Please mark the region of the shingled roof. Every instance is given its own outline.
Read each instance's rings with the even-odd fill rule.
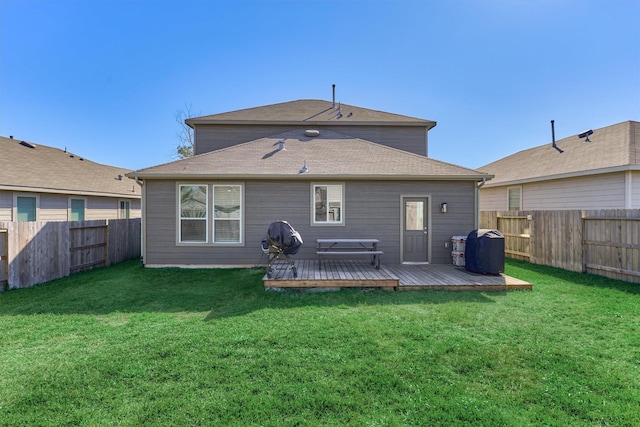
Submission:
[[[130,170],[99,164],[85,159],[80,156],[55,148],[0,136],[0,190],[26,191],[130,198],[140,198],[140,189],[138,185],[124,176]]]
[[[199,124],[258,124],[262,123],[277,124],[297,124],[306,123],[311,126],[325,124],[337,125],[341,123],[350,125],[365,124],[370,125],[374,124],[383,126],[388,125],[421,126],[430,129],[435,126],[437,122],[343,104],[320,100],[298,100],[281,103],[187,119],[186,123],[192,127]]]
[[[561,153],[553,147],[551,143],[519,152],[478,168],[481,171],[495,175],[494,179],[487,183],[486,187],[521,184],[531,182],[626,170],[640,170],[640,122],[627,121],[621,123],[593,130],[588,142],[576,135],[556,141],[556,145],[564,152]]]
[[[176,178],[191,179],[206,178],[229,179],[344,179],[431,180],[436,179],[479,180],[492,178],[491,176],[480,172],[338,133],[325,130],[319,131],[319,135],[314,137],[307,136],[305,128],[296,130],[169,163],[132,172],[127,176],[145,178]],[[300,172],[306,166],[307,172]]]

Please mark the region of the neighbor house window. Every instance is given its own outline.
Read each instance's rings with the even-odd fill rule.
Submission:
[[[208,231],[208,187],[205,185],[179,185],[179,241],[183,243],[206,243]]]
[[[214,207],[213,218],[213,243],[240,243],[242,240],[242,229],[241,225],[242,213],[242,187],[239,185],[213,185],[213,203]]]
[[[69,221],[85,221],[85,199],[75,199],[71,198],[69,202]]]
[[[312,187],[312,198],[313,202],[312,215],[313,224],[320,225],[326,224],[335,225],[343,224],[344,220],[344,198],[344,187],[340,184],[314,184]]]
[[[118,218],[121,219],[129,219],[130,217],[130,201],[126,201],[122,200],[119,203],[119,209]]]
[[[508,210],[521,210],[521,187],[509,187],[508,190]]]
[[[36,221],[37,217],[37,197],[33,196],[16,196],[16,200],[15,204],[16,208],[16,221],[19,222]]]

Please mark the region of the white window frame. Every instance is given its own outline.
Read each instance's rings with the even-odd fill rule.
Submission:
[[[118,199],[118,219],[130,219],[131,217],[131,201],[129,200],[120,199],[119,201]],[[124,202],[127,206],[127,210],[126,208],[127,215],[126,216],[122,215],[122,211],[123,211],[121,207]]]
[[[244,183],[234,182],[190,182],[188,183],[177,183],[176,188],[176,243],[180,246],[189,246],[193,245],[200,246],[244,246],[245,202],[245,188]],[[206,214],[204,219],[206,222],[206,236],[205,241],[183,241],[181,234],[181,221],[186,218],[181,218],[181,187],[202,186],[206,187],[207,196],[206,197]],[[239,187],[240,199],[240,209],[239,218],[215,218],[215,187],[229,187]],[[239,221],[239,237],[238,241],[228,242],[220,242],[216,241],[215,230],[215,221],[229,221]]]
[[[211,196],[213,209],[211,210],[212,224],[211,230],[212,234],[212,243],[217,246],[236,246],[244,244],[244,185],[237,183],[211,183]],[[240,205],[239,218],[215,218],[215,187],[239,187]],[[223,241],[216,241],[215,229],[216,221],[239,221],[239,237],[238,241],[227,242]]]
[[[313,182],[310,187],[311,223],[310,221],[311,226],[345,226],[345,183],[329,182]],[[327,213],[327,221],[316,221],[316,191],[318,187],[339,187],[341,192],[340,197],[340,221],[330,221],[328,211]]]
[[[512,211],[519,211],[523,210],[522,207],[522,186],[512,186],[507,188],[507,210]],[[518,190],[519,194],[518,203],[519,205],[517,209],[512,209],[510,205],[511,197],[511,191],[513,190]]]
[[[209,230],[210,202],[209,185],[205,183],[178,183],[176,189],[176,200],[177,238],[178,244],[197,245],[206,245],[209,241]],[[205,214],[204,218],[194,218],[182,217],[181,200],[181,191],[183,187],[205,187]],[[204,241],[188,240],[182,240],[182,220],[193,221],[205,221],[205,230]]]
[[[68,221],[72,221],[71,217],[72,215],[72,200],[82,200],[83,202],[83,220],[80,221],[88,220],[87,219],[87,200],[85,197],[81,197],[69,196],[68,201],[68,208],[67,217]]]
[[[40,199],[39,194],[23,193],[14,193],[13,198],[13,202],[12,217],[13,221],[18,222],[18,197],[25,198],[36,198],[36,208],[35,212],[36,216],[35,221],[39,221],[40,213],[39,211],[40,207]]]

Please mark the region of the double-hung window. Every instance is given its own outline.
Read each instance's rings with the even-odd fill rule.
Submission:
[[[130,217],[131,204],[130,201],[122,200],[119,203],[118,219],[129,219]]]
[[[521,186],[515,187],[508,187],[508,210],[512,211],[513,210],[517,211],[521,209]]]
[[[206,243],[208,232],[208,185],[179,185],[179,241],[183,243]]]
[[[179,197],[179,224],[178,239],[179,243],[239,244],[243,242],[243,186],[235,184],[191,184],[189,185],[179,185],[178,193]]]
[[[344,224],[344,186],[341,184],[312,184],[312,198],[313,202],[312,211],[312,225],[340,225]]]
[[[239,185],[213,185],[213,201],[214,205],[213,220],[214,226],[213,243],[241,243],[242,195],[242,187]]]

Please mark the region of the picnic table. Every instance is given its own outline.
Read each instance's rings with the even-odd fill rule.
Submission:
[[[340,256],[371,256],[371,265],[374,265],[376,269],[380,269],[380,257],[384,252],[378,249],[379,240],[372,238],[325,238],[321,239],[317,239],[317,248],[316,253],[319,260],[319,268],[322,269],[322,261],[323,257]]]

